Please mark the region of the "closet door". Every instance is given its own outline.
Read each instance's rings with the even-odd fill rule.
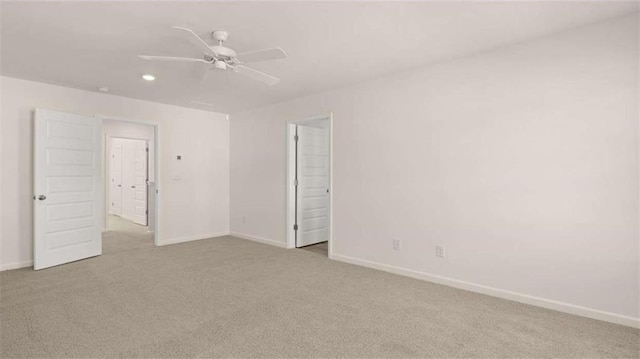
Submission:
[[[134,140],[126,139],[121,139],[122,143],[122,209],[121,216],[127,220],[134,221],[134,217],[135,213],[134,209],[135,205],[134,203],[135,189],[134,162],[134,146],[133,144]]]
[[[122,159],[123,149],[121,139],[111,139],[111,155],[109,159],[110,161],[110,187],[109,200],[110,202],[109,213],[120,216],[122,215]]]
[[[147,141],[143,140],[127,139],[119,139],[122,143],[122,207],[121,216],[140,225],[147,225],[147,176],[148,156]]]
[[[329,176],[330,172],[329,163],[329,140],[327,128],[298,125],[297,130],[298,139],[296,148],[297,166],[296,207],[297,215],[296,246],[300,247],[328,241],[329,233]]]
[[[148,173],[147,169],[148,159],[148,147],[146,141],[136,140],[133,144],[133,157],[134,161],[133,166],[133,221],[138,224],[147,226],[147,181]]]

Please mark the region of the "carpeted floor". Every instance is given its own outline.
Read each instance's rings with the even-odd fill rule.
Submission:
[[[638,358],[640,335],[638,330],[538,308],[329,260],[324,256],[304,250],[288,250],[229,237],[158,247],[153,246],[150,234],[106,233],[102,256],[36,272],[28,268],[0,273],[0,355],[4,358],[27,357],[310,357],[434,357],[447,358],[487,357]]]
[[[299,248],[299,249],[307,251],[328,257],[328,242],[322,242],[316,244],[303,247]]]
[[[109,231],[121,232],[125,232],[139,234],[148,234],[149,230],[147,226],[140,225],[116,215],[108,215],[107,220],[107,227]]]

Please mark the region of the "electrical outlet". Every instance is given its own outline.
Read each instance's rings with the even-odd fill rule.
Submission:
[[[397,251],[399,251],[401,248],[401,243],[400,239],[393,239],[393,249]]]
[[[441,258],[445,258],[445,247],[441,245],[436,245],[436,256]]]

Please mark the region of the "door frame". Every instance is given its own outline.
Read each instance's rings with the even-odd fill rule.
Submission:
[[[111,149],[110,148],[110,141],[113,139],[133,140],[140,141],[144,141],[148,150],[149,148],[149,140],[147,139],[133,137],[111,136],[105,133],[104,154],[105,162],[110,162],[109,154]],[[108,204],[110,196],[110,187],[108,183],[104,184],[106,192],[104,196],[105,200],[105,215],[103,219],[103,232],[107,231],[107,223],[109,212],[109,206]],[[108,181],[111,175],[109,163],[105,163],[104,170],[104,180]],[[149,153],[147,149],[146,180],[148,184],[149,180],[149,164],[150,162]],[[148,208],[149,200],[148,195],[146,200],[147,220],[148,225]],[[133,221],[132,219],[126,218],[123,215],[119,216],[128,220]],[[156,142],[154,137],[154,144]],[[155,149],[154,151],[154,157],[155,155]]]
[[[136,120],[96,114],[95,117],[105,120],[117,121],[142,125],[152,126],[154,130],[154,181],[156,190],[155,197],[154,213],[155,217],[154,229],[154,245],[159,246],[161,242],[161,231],[160,227],[161,215],[160,206],[162,202],[161,179],[162,170],[159,155],[161,149],[160,136],[160,124],[152,120]],[[109,136],[104,133],[103,140],[103,154],[102,179],[106,180],[109,174],[108,163],[108,153],[107,149],[108,143],[107,139],[110,137],[115,138],[125,138],[118,136]],[[106,230],[108,211],[106,204],[103,207],[103,231]],[[103,200],[108,194],[107,185],[103,186]],[[146,140],[147,139],[133,138],[128,139]],[[147,196],[147,208],[149,199]],[[151,162],[148,160],[147,166]]]
[[[296,212],[296,196],[294,183],[295,181],[296,161],[295,126],[311,122],[316,122],[322,120],[327,120],[329,125],[328,127],[329,133],[329,227],[328,250],[328,257],[332,258],[333,248],[332,240],[333,236],[333,139],[333,114],[330,113],[322,115],[298,120],[291,120],[287,122],[287,128],[286,145],[287,149],[286,164],[286,211],[287,215],[286,222],[286,248],[296,248],[295,243],[295,233],[294,228]]]

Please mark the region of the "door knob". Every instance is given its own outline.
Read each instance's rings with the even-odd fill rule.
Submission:
[[[135,185],[134,185],[132,186],[131,187],[131,188],[135,188]]]
[[[40,199],[41,201],[46,199],[46,196],[44,195],[39,195],[38,197],[39,201]]]

